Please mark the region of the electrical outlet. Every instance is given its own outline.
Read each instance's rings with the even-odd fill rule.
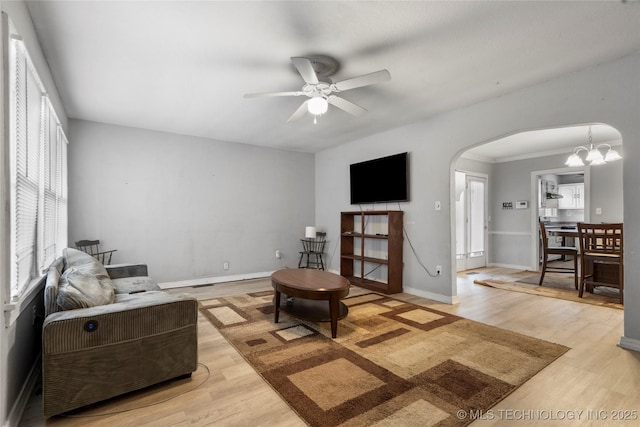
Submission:
[[[223,269],[225,270],[229,270],[229,262],[224,262],[223,265]]]
[[[440,265],[436,265],[436,273],[438,276],[441,275],[442,271],[442,266]]]
[[[276,259],[281,259],[281,253],[279,249],[278,249],[275,251],[275,255]]]

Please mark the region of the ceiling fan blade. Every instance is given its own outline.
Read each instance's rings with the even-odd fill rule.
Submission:
[[[300,96],[304,94],[302,91],[289,91],[287,92],[274,92],[256,93],[252,93],[246,94],[245,93],[244,98],[251,98],[266,97],[289,96]]]
[[[310,60],[308,58],[300,57],[292,57],[291,60],[293,64],[303,79],[307,84],[318,84],[319,82],[317,75]]]
[[[327,98],[328,103],[337,107],[355,116],[360,116],[367,112],[367,110],[351,102],[337,96],[332,95]]]
[[[363,75],[349,79],[338,82],[331,86],[339,91],[343,91],[373,84],[389,81],[391,78],[389,71],[387,69]]]
[[[287,122],[292,122],[298,120],[304,116],[307,113],[308,107],[307,108],[308,100],[305,100],[300,106],[290,117]]]

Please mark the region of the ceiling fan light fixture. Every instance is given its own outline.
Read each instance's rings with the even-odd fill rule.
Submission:
[[[328,103],[326,99],[322,97],[318,96],[319,97],[314,97],[309,100],[307,104],[308,112],[314,115],[321,115],[327,112],[328,108]]]

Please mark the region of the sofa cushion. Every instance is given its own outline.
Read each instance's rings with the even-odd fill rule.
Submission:
[[[148,277],[144,276],[132,276],[134,277],[129,277],[114,279],[112,279],[115,289],[116,294],[128,294],[133,292],[148,291],[157,291],[161,290],[160,288],[154,280]]]
[[[102,305],[109,304],[114,301],[115,293],[113,285],[111,281],[108,277],[102,277],[84,269],[74,268],[66,269],[60,278],[57,299],[57,304],[64,310],[69,310],[92,307]]]

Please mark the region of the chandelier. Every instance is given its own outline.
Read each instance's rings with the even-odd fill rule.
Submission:
[[[610,144],[605,143],[599,144],[594,147],[592,137],[591,125],[588,126],[588,135],[589,147],[581,146],[576,147],[565,163],[566,166],[573,167],[584,166],[585,164],[581,157],[577,154],[582,151],[588,152],[585,159],[591,165],[601,165],[613,161],[618,160],[622,158],[618,152],[614,150]],[[605,154],[603,155],[601,150],[606,150]]]

